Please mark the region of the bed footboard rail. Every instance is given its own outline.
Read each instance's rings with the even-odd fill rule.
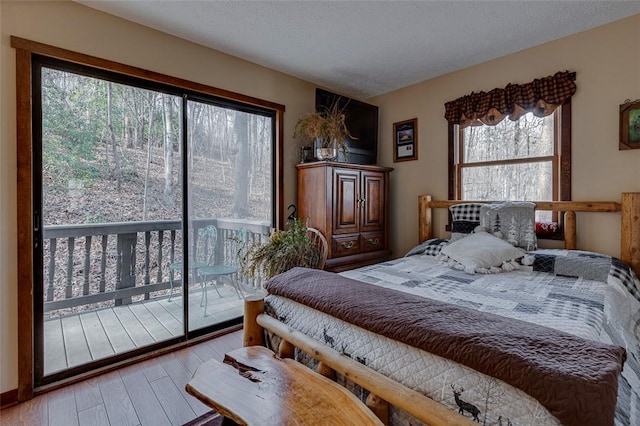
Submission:
[[[289,327],[278,320],[264,313],[264,294],[245,299],[244,333],[243,344],[247,346],[256,345],[264,345],[264,331],[268,330],[282,339],[278,352],[280,357],[292,358],[296,347],[318,360],[317,373],[334,380],[336,372],[371,392],[365,403],[381,420],[384,424],[388,424],[389,404],[405,411],[421,421],[433,426],[456,425],[474,425],[472,421],[428,397],[401,384],[342,354],[314,339]]]

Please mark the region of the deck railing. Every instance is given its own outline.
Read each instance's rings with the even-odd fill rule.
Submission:
[[[71,309],[75,311],[95,308],[96,304],[108,305],[115,301],[115,305],[128,304],[134,300],[147,299],[164,293],[170,288],[169,275],[169,265],[182,261],[182,225],[180,220],[98,224],[66,225],[45,226],[43,230],[43,256],[44,312]],[[243,228],[246,232],[246,245],[266,240],[270,232],[270,226],[263,223],[232,219],[200,219],[190,222],[190,253],[194,253],[200,230],[211,225],[216,226],[217,234],[215,252],[216,263],[238,265],[238,240],[233,238]],[[262,285],[262,279],[258,277],[254,279],[238,276],[243,286],[259,289]],[[174,281],[174,286],[182,286],[181,277]]]

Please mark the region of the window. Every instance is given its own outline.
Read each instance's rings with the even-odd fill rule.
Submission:
[[[468,126],[462,129],[456,124],[451,143],[454,155],[450,164],[450,172],[454,178],[453,193],[449,194],[451,199],[474,200],[525,200],[538,201],[570,199],[570,168],[571,160],[570,101],[550,115],[538,118],[529,112],[515,121],[505,119],[496,125]]]
[[[555,200],[566,201],[571,199],[571,96],[576,92],[576,73],[565,71],[524,84],[509,84],[504,88],[497,88],[487,92],[475,92],[445,103],[445,117],[448,121],[449,159],[448,194],[450,199],[509,200],[527,200],[534,201]]]
[[[557,198],[558,166],[559,152],[555,129],[556,114],[542,118],[536,117],[530,112],[515,121],[506,119],[494,126],[469,126],[458,131],[458,158],[455,165],[458,178],[457,198],[467,200],[552,200]]]
[[[461,130],[456,124],[454,132],[454,155],[450,167],[455,183],[452,199],[469,200],[517,200],[546,201],[570,199],[570,130],[562,127],[563,108],[559,108],[553,114],[542,117],[536,117],[530,112],[523,115],[515,121],[505,118],[494,126],[485,125],[467,126]],[[542,221],[558,220],[551,212],[537,212],[537,220]],[[569,104],[564,107],[565,112],[571,108]]]

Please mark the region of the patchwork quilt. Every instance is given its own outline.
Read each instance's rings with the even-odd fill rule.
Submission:
[[[617,425],[640,424],[640,281],[621,261],[594,253],[557,250],[535,251],[530,266],[518,271],[490,275],[468,274],[439,264],[433,256],[420,254],[343,273],[347,277],[388,288],[554,328],[588,339],[626,347],[627,359],[620,377],[615,420]],[[486,425],[532,425],[559,424],[558,420],[533,398],[516,388],[451,361],[372,333],[282,297],[270,295],[267,299],[268,310],[291,327],[327,344],[335,349],[463,414]],[[418,424],[403,413],[393,412],[393,424]]]

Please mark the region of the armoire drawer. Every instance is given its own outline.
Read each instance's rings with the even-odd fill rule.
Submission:
[[[365,253],[384,249],[384,234],[381,232],[374,232],[370,233],[365,233],[361,234],[361,252]]]
[[[332,251],[333,257],[339,257],[351,255],[360,253],[360,234],[352,234],[346,235],[334,236],[332,240]]]

